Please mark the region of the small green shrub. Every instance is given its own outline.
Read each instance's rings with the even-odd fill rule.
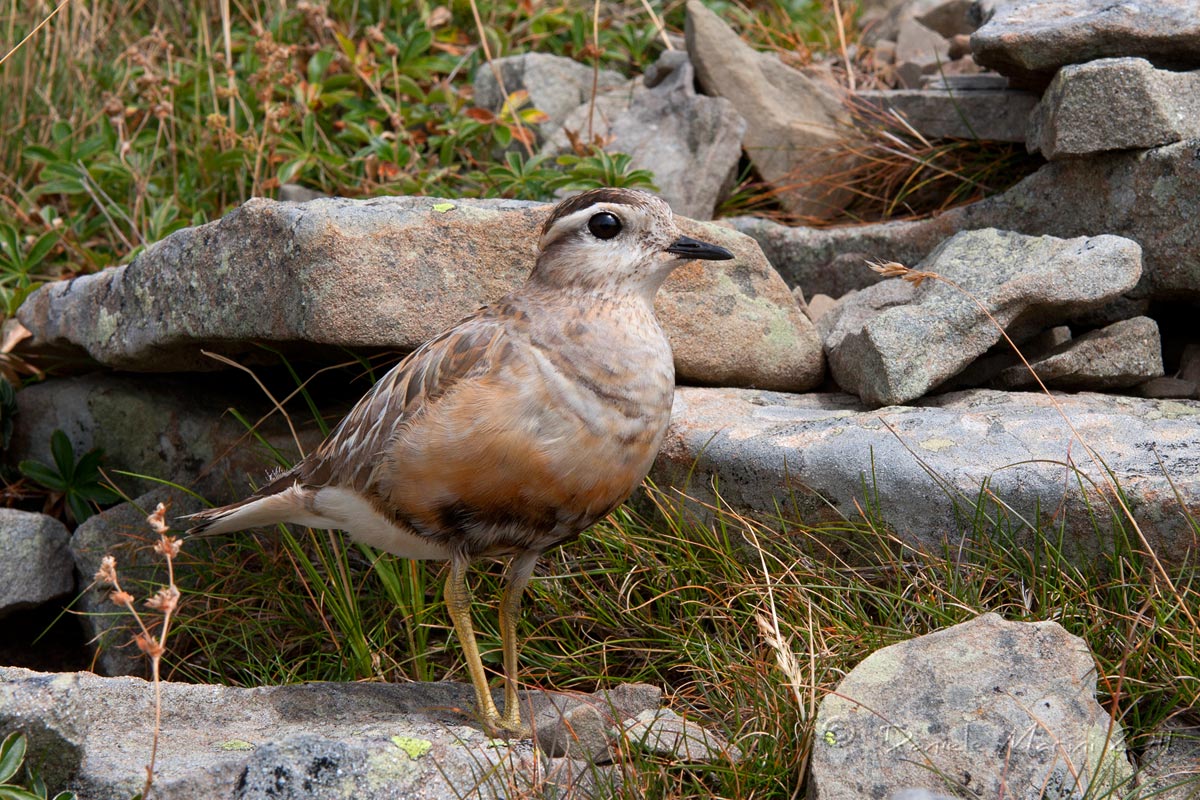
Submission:
[[[122,498],[104,482],[99,468],[104,452],[99,448],[88,451],[76,461],[74,450],[66,434],[60,430],[54,430],[51,439],[51,452],[55,466],[50,466],[34,460],[22,460],[18,468],[24,475],[51,492],[60,496],[71,516],[79,524],[94,514],[97,506],[115,503]]]
[[[0,800],[48,800],[49,794],[44,782],[35,774],[28,775],[28,788],[12,782],[17,776],[24,762],[27,748],[27,740],[25,735],[18,731],[9,734],[0,745]],[[52,800],[75,800],[75,794],[64,791],[56,794]]]

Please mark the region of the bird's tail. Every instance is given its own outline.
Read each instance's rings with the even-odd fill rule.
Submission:
[[[232,504],[202,511],[181,518],[192,523],[186,532],[190,535],[226,533],[288,521],[295,516],[299,499],[303,492],[299,484],[297,470],[291,470],[280,475],[250,497]]]

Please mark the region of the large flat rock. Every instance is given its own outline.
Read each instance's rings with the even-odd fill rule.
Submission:
[[[480,798],[609,796],[597,787],[621,786],[621,768],[608,765],[613,757],[676,731],[678,717],[657,707],[662,693],[648,686],[630,686],[589,695],[529,691],[521,693],[522,715],[557,731],[539,730],[539,738],[575,742],[569,720],[579,717],[577,706],[590,704],[608,723],[613,752],[605,748],[593,764],[568,747],[568,756],[547,756],[529,740],[490,740],[468,714],[474,698],[470,685],[447,682],[399,684],[331,683],[243,688],[165,682],[162,686],[162,723],[153,796],[159,800],[316,800],[353,797],[362,800]],[[103,678],[87,673],[48,674],[0,666],[0,736],[22,729],[29,737],[29,755],[52,790],[70,788],[83,800],[129,798],[142,789],[154,725],[153,684],[137,678]],[[695,765],[737,756],[726,740],[693,724],[688,737],[670,753],[677,763]]]
[[[395,197],[367,200],[321,199],[298,205],[254,198],[216,222],[178,232],[151,246],[128,265],[41,287],[17,311],[22,323],[33,332],[35,345],[80,348],[106,366],[135,371],[213,370],[222,365],[200,353],[204,348],[237,358],[278,359],[258,346],[263,343],[308,360],[323,354],[344,360],[343,348],[411,350],[480,306],[495,300],[522,283],[533,265],[539,230],[551,206],[519,201]],[[802,391],[821,382],[823,365],[818,336],[754,241],[725,226],[679,219],[684,233],[724,246],[736,255],[733,261],[693,263],[675,271],[659,295],[659,316],[675,347],[677,375],[684,382]]]
[[[971,50],[977,62],[1025,84],[1044,86],[1060,67],[1107,57],[1137,56],[1170,66],[1200,66],[1200,17],[1195,0],[1150,0],[1146,2],[1095,0],[981,0],[977,4],[987,20],[971,37]]]
[[[1035,93],[1005,89],[964,90],[953,88],[925,88],[894,90],[861,90],[854,95],[854,101],[872,108],[876,114],[898,115],[914,129],[927,138],[951,138],[1025,143],[1028,120],[1039,98]]]
[[[651,476],[660,488],[680,488],[698,501],[694,509],[706,515],[701,503],[714,503],[717,495],[733,509],[767,515],[799,513],[807,523],[860,518],[858,507],[871,509],[906,542],[938,551],[947,544],[957,548],[972,531],[977,512],[1011,525],[1018,540],[1030,540],[1022,520],[1040,521],[1056,534],[1062,525],[1064,550],[1074,559],[1091,559],[1114,548],[1112,516],[1090,482],[1103,487],[1105,479],[1044,394],[973,390],[926,398],[916,405],[868,410],[850,395],[823,394],[793,395],[749,390],[681,388],[677,392],[671,427]],[[1086,394],[1055,396],[1086,442],[1097,451],[1129,499],[1136,519],[1160,558],[1179,561],[1197,548],[1196,535],[1183,512],[1200,513],[1200,403]]]

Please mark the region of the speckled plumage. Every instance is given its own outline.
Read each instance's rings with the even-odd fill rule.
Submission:
[[[353,538],[404,557],[445,559],[452,562],[447,597],[468,661],[486,726],[523,731],[515,706],[515,619],[520,596],[539,554],[574,537],[620,504],[646,476],[667,428],[675,383],[670,347],[653,311],[653,297],[669,273],[692,258],[729,259],[727,251],[680,236],[667,205],[651,194],[603,188],[568,199],[554,209],[543,227],[537,262],[525,286],[470,315],[417,349],[374,386],[318,449],[245,501],[195,515],[195,532],[221,532],[280,522],[343,529]],[[503,720],[492,705],[470,629],[462,578],[467,562],[488,556],[512,556],[508,586],[501,607],[508,688]],[[603,238],[591,231],[598,215],[616,216],[620,233]]]

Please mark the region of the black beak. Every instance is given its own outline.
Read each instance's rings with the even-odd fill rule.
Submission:
[[[682,235],[678,240],[664,250],[669,253],[690,259],[703,260],[730,260],[735,257],[731,252],[719,246],[707,243]]]

